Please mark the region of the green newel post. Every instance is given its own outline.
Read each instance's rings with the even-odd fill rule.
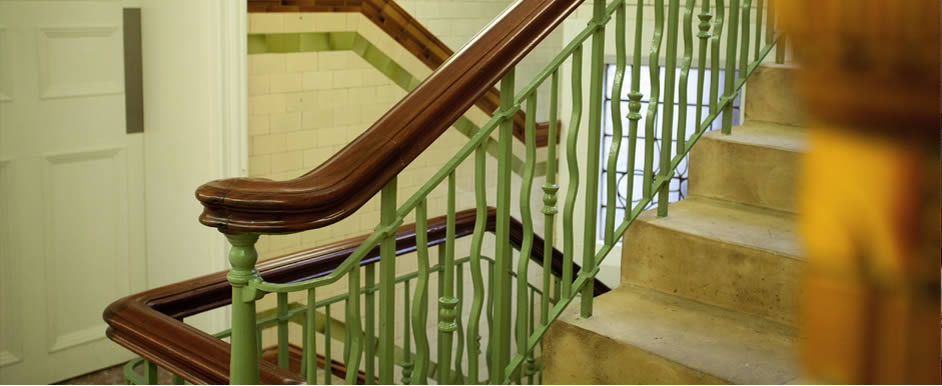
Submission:
[[[258,255],[254,246],[258,238],[258,234],[244,233],[240,234],[225,234],[232,247],[229,253],[229,260],[232,267],[226,276],[232,287],[232,326],[230,364],[230,384],[259,384],[256,332],[255,320],[256,313],[254,296],[247,298],[247,294],[249,281],[259,277],[255,267]]]

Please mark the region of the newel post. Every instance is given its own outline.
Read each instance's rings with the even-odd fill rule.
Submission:
[[[247,287],[249,281],[259,277],[255,267],[258,255],[254,245],[258,239],[258,235],[250,233],[225,234],[232,247],[228,256],[232,268],[226,276],[232,287],[232,306],[231,310],[232,322],[230,365],[230,384],[258,384],[259,380],[255,318],[256,318],[255,297],[250,293],[251,288]]]

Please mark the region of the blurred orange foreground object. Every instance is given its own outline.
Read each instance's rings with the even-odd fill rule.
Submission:
[[[800,359],[811,381],[834,383],[940,383],[940,171],[939,167],[940,77],[940,2],[936,0],[789,0],[778,2],[783,23],[800,65],[801,99],[812,119],[809,150],[803,162],[800,229],[809,263],[803,281],[800,327],[803,338]]]

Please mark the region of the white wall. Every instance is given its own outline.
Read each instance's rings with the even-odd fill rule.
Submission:
[[[203,209],[193,194],[199,185],[215,179],[244,174],[245,130],[245,51],[245,2],[228,0],[140,0],[134,2],[142,8],[145,139],[145,169],[147,226],[148,286],[155,287],[222,270],[227,267],[225,255],[227,246],[220,233],[199,223],[197,218]],[[225,327],[225,316],[203,318],[201,326],[211,330]]]

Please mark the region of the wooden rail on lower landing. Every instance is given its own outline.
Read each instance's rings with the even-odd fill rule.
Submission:
[[[394,1],[388,0],[247,0],[248,12],[359,12],[372,21],[391,37],[431,69],[435,70],[454,54],[452,50]],[[476,102],[477,107],[492,115],[499,105],[499,93],[496,88],[492,88]],[[548,140],[548,122],[537,122],[535,134],[536,147],[546,147]],[[514,124],[513,135],[521,142],[525,141],[524,131],[525,114],[519,110],[513,117]],[[559,137],[558,133],[554,140],[558,143]]]
[[[224,271],[154,289],[120,299],[106,309],[103,316],[109,326],[107,333],[109,338],[148,360],[194,384],[229,384],[229,344],[182,322],[183,318],[230,304],[232,291]],[[329,274],[341,263],[365,240],[366,236],[361,236],[294,253],[259,263],[256,268],[266,281],[284,283],[304,280]],[[260,382],[267,384],[294,384],[304,382],[297,374],[279,368],[268,361],[259,360]],[[415,224],[408,224],[399,228],[396,235],[396,254],[401,255],[415,251]],[[475,221],[475,209],[456,212],[455,238],[472,235]],[[446,217],[442,216],[428,220],[428,246],[445,243]],[[521,223],[511,217],[510,242],[517,247],[521,244],[523,233]],[[530,259],[542,265],[543,255],[543,240],[536,235]],[[562,274],[562,253],[554,248],[550,270],[558,277]],[[496,209],[488,208],[486,231],[493,232],[495,227]],[[379,261],[378,246],[362,260],[361,265],[373,264]],[[597,296],[610,290],[606,285],[596,279],[593,290]],[[573,262],[573,271],[578,272],[580,267]]]

